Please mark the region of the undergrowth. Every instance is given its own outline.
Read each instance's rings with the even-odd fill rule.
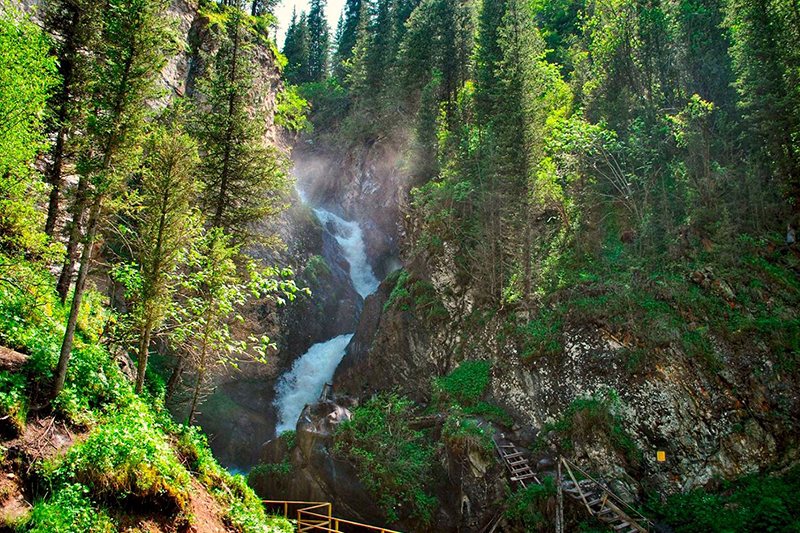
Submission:
[[[438,502],[431,490],[435,479],[436,451],[430,436],[427,432],[410,429],[409,423],[414,416],[412,401],[393,394],[386,394],[371,400],[353,411],[351,420],[341,423],[335,434],[335,450],[338,455],[352,462],[356,468],[359,478],[367,489],[380,503],[390,521],[396,521],[401,518],[409,518],[424,524],[430,524],[434,517]]]
[[[242,477],[232,475],[220,467],[199,430],[174,423],[166,412],[158,395],[137,396],[105,344],[105,337],[115,318],[99,293],[89,292],[84,303],[64,389],[53,402],[54,414],[88,433],[85,438],[62,455],[32,464],[34,492],[39,495],[28,517],[15,526],[18,532],[53,533],[104,533],[116,531],[113,509],[157,510],[169,517],[176,526],[191,524],[192,474],[207,488],[225,510],[224,520],[231,529],[241,533],[286,532],[294,530],[287,521],[267,516],[258,498]],[[55,284],[49,273],[23,261],[16,261],[0,283],[0,344],[29,355],[28,359],[19,373],[0,373],[0,412],[10,420],[16,433],[24,429],[28,406],[45,399],[49,391],[58,357],[67,311],[52,290]]]
[[[795,467],[782,475],[757,474],[744,477],[734,482],[723,482],[719,492],[709,493],[701,489],[670,497],[665,505],[653,502],[650,508],[677,533],[726,533],[730,532],[745,533],[792,533],[800,531],[800,509],[797,505],[796,496],[800,488],[800,467]]]

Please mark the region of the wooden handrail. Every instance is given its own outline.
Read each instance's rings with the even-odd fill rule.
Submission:
[[[617,496],[616,494],[607,488],[601,483],[577,465],[561,455],[561,459],[565,465],[574,467],[577,470],[584,476],[593,482],[602,490],[619,504],[631,511],[642,521],[650,525],[652,525],[651,521],[637,510]],[[577,481],[574,480],[577,486]]]
[[[289,518],[289,506],[299,506],[297,513],[297,524],[298,532],[302,533],[312,531],[322,531],[332,533],[340,533],[340,525],[344,524],[357,527],[367,531],[382,533],[402,533],[395,530],[369,525],[332,516],[332,504],[327,502],[284,501],[279,500],[261,500],[264,505],[282,506],[284,509],[284,518]],[[315,511],[325,507],[327,514],[321,514]]]

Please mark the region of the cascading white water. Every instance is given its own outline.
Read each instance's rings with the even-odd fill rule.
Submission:
[[[362,231],[358,223],[345,220],[323,209],[313,209],[323,226],[333,225],[335,230],[333,233],[347,260],[350,265],[350,276],[357,292],[364,298],[376,291],[380,283],[368,262]]]
[[[276,398],[274,403],[278,409],[279,420],[276,429],[276,435],[294,428],[305,405],[317,400],[326,382],[330,381],[345,353],[345,349],[352,338],[353,334],[337,336],[328,341],[314,345],[294,363],[292,369],[281,377],[276,386]],[[347,221],[323,209],[314,209],[315,213],[323,225],[333,234],[350,266],[350,277],[357,292],[364,298],[376,291],[380,283],[368,262],[361,227],[355,222]]]
[[[326,382],[330,380],[343,357],[347,346],[354,335],[350,334],[336,337],[326,342],[313,345],[302,357],[296,360],[291,370],[282,376],[276,386],[277,394],[275,403],[278,407],[279,420],[276,429],[276,434],[294,429],[304,406],[317,400]]]

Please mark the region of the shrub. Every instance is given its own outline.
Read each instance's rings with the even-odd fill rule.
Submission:
[[[795,467],[781,476],[762,474],[750,475],[731,483],[723,483],[722,492],[715,494],[698,489],[685,494],[678,494],[669,498],[666,505],[654,504],[652,506],[658,515],[678,533],[693,533],[699,531],[710,533],[726,533],[734,531],[742,533],[787,533],[800,531],[800,511],[796,502],[796,495],[800,488],[800,467]]]
[[[152,413],[142,401],[136,400],[127,408],[109,415],[108,421],[93,430],[85,441],[74,446],[62,460],[47,464],[43,467],[44,475],[54,486],[75,481],[82,483],[91,489],[93,494],[103,498],[120,500],[128,498],[163,507],[166,500],[178,511],[187,512],[189,507],[190,478],[185,468],[179,463],[162,430]]]
[[[18,373],[12,374],[6,371],[0,372],[0,416],[7,418],[14,430],[17,434],[21,433],[24,428],[27,415],[27,397],[25,393],[26,381],[24,376]]]
[[[480,399],[489,383],[489,374],[491,367],[491,361],[467,361],[462,363],[447,376],[436,380],[434,386],[440,393],[466,406],[473,405]]]
[[[450,318],[449,313],[443,304],[435,288],[430,282],[414,278],[409,272],[402,270],[397,275],[396,284],[384,306],[384,311],[393,308],[406,312],[415,312],[419,319],[423,319],[426,325],[446,323]]]
[[[548,517],[553,515],[548,508],[549,500],[557,493],[552,477],[546,477],[541,485],[533,484],[524,489],[515,492],[506,498],[506,517],[524,526],[524,531],[538,531],[549,522]]]
[[[544,425],[540,433],[545,436],[554,431],[556,442],[563,450],[572,450],[575,442],[587,442],[595,436],[604,439],[615,449],[620,452],[630,461],[635,464],[639,462],[639,452],[634,442],[624,430],[624,422],[617,412],[619,400],[614,391],[607,390],[588,398],[576,398],[554,423]],[[540,446],[546,446],[543,441]]]
[[[478,452],[483,459],[488,460],[495,458],[495,448],[490,434],[474,420],[466,419],[461,419],[455,416],[451,416],[446,419],[443,429],[442,435],[443,441],[447,444],[450,449],[463,456],[467,456],[472,451]]]
[[[106,513],[95,508],[89,498],[89,489],[82,484],[66,484],[59,490],[49,500],[36,502],[31,512],[29,520],[21,530],[30,533],[112,533],[116,531],[114,525]]]
[[[341,424],[335,433],[335,452],[355,464],[359,478],[365,486],[380,502],[389,519],[393,521],[406,516],[424,523],[431,523],[438,502],[430,492],[434,479],[435,450],[424,432],[411,430],[408,423],[413,417],[412,409],[413,401],[393,395],[381,395],[354,410],[352,419]]]

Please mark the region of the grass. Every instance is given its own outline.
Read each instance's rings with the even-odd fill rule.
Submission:
[[[572,401],[567,409],[563,411],[555,422],[544,425],[540,431],[540,435],[555,434],[555,443],[561,450],[572,451],[576,444],[589,442],[596,437],[604,440],[630,463],[636,465],[640,460],[640,452],[637,447],[624,428],[626,423],[618,413],[619,401],[615,392],[608,390],[587,398],[577,398]],[[547,442],[540,442],[542,448],[547,447]]]
[[[90,498],[90,492],[88,488],[80,484],[69,484],[64,486],[46,501],[39,501],[35,503],[29,519],[20,525],[18,529],[30,533],[113,533],[117,531],[112,521],[104,510],[97,507]]]

